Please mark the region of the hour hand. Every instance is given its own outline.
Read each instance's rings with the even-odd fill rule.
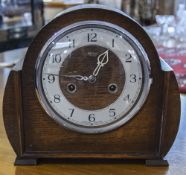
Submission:
[[[95,69],[94,70],[92,75],[95,76],[97,76],[101,68],[102,67],[106,64],[107,64],[109,60],[108,55],[108,50],[106,50],[106,51],[99,55],[97,59],[97,65]]]

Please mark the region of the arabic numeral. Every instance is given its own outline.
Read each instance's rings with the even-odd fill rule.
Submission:
[[[72,117],[75,109],[71,108],[73,109],[68,109],[71,110],[70,117]]]
[[[132,57],[130,53],[125,53],[124,58],[125,56],[125,62],[127,63],[131,63],[132,61]]]
[[[88,33],[88,42],[97,42],[97,33]]]
[[[123,100],[126,101],[130,102],[131,101],[130,96],[129,94],[125,96]]]
[[[131,83],[135,83],[137,80],[137,78],[135,74],[131,74],[130,77],[130,81]]]
[[[55,76],[51,74],[49,75],[48,76],[48,82],[51,84],[55,82]]]
[[[114,49],[115,45],[115,41],[116,40],[112,39],[112,46]]]
[[[50,54],[50,56],[52,59],[52,63],[60,63],[62,60],[61,54],[57,53],[59,54]]]
[[[69,40],[69,48],[75,48],[75,39],[71,40]]]
[[[94,122],[95,120],[95,115],[94,114],[90,114],[88,118],[88,119],[90,122]]]
[[[109,109],[109,113],[110,117],[115,117],[116,113],[115,109]]]
[[[56,94],[55,96],[54,94],[54,102],[56,103],[60,103],[61,99],[60,100],[60,95]]]

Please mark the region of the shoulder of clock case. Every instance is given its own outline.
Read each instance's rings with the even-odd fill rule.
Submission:
[[[109,21],[85,17],[85,20],[76,20],[58,29],[49,35],[46,41],[44,41],[37,58],[35,69],[35,75],[36,89],[40,102],[47,113],[51,117],[64,127],[78,132],[89,133],[100,133],[109,131],[117,128],[129,121],[142,107],[147,98],[150,88],[151,80],[150,76],[151,72],[148,57],[145,50],[136,37],[123,27]],[[86,8],[81,6],[80,8],[72,8],[57,18],[62,18],[75,11]],[[40,32],[50,28],[50,23],[40,31]],[[104,10],[102,6],[93,7]],[[113,11],[113,13],[122,13],[117,11]],[[132,19],[128,18],[129,22]],[[55,24],[55,21],[50,22]],[[88,6],[89,8],[94,6]]]

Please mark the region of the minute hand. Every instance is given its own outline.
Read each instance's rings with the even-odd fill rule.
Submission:
[[[74,79],[79,80],[87,81],[90,79],[86,76],[76,75],[61,75],[53,73],[44,73],[46,74],[60,77],[72,78],[76,78]]]
[[[102,67],[106,64],[107,64],[109,60],[108,55],[108,50],[106,50],[106,51],[98,56],[97,61],[97,66],[94,70],[93,72],[93,76],[97,76],[101,68]]]

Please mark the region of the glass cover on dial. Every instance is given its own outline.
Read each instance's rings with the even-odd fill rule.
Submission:
[[[137,40],[129,33],[122,28],[112,24],[98,21],[87,21],[74,24],[63,29],[50,38],[43,48],[37,61],[36,70],[36,85],[39,98],[44,108],[51,117],[64,126],[73,130],[86,133],[97,133],[109,131],[124,124],[136,114],[142,106],[148,94],[150,81],[149,74],[149,68],[148,59],[144,50]]]

